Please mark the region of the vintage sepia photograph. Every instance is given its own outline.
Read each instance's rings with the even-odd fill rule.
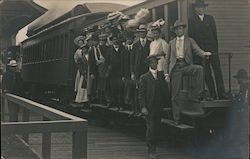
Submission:
[[[1,123],[1,159],[249,159],[249,102],[250,74],[250,0],[0,0],[0,67]]]

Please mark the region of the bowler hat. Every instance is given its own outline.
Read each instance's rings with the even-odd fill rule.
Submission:
[[[241,69],[239,70],[238,70],[237,74],[233,76],[234,78],[239,79],[249,79],[248,74],[247,76],[247,71],[245,69]]]
[[[204,0],[196,0],[194,4],[193,2],[193,6],[196,7],[207,7],[209,5],[205,3]]]
[[[93,33],[90,38],[91,40],[95,41],[99,41],[99,35],[95,33]]]
[[[134,33],[132,31],[128,31],[125,33],[126,39],[134,39],[135,37]]]
[[[135,30],[138,32],[147,32],[147,28],[146,25],[142,24],[141,24],[138,29]]]
[[[171,28],[174,30],[178,27],[181,26],[185,28],[186,26],[186,24],[178,20],[173,24],[175,25]]]
[[[109,35],[102,33],[104,34],[100,34],[99,37],[100,40],[107,40],[108,36]]]
[[[16,60],[12,60],[6,65],[8,66],[12,66],[13,67],[17,66],[17,64]]]

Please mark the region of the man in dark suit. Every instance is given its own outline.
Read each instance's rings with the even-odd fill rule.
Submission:
[[[146,133],[146,138],[148,149],[149,157],[150,159],[154,159],[155,158],[156,148],[156,139],[159,126],[161,118],[161,114],[162,108],[166,102],[164,101],[166,100],[165,96],[167,87],[166,88],[166,83],[162,74],[161,75],[157,69],[158,61],[161,57],[156,57],[159,55],[152,55],[147,58],[150,67],[148,72],[144,74],[140,77],[139,88],[139,102],[141,109],[141,111],[146,120],[146,124],[147,128]]]
[[[214,18],[210,15],[204,14],[205,6],[206,8],[207,4],[205,4],[203,0],[196,0],[196,3],[193,4],[195,12],[195,14],[189,19],[188,24],[188,32],[190,37],[194,39],[197,43],[204,51],[208,51],[212,53],[212,56],[208,59],[203,60],[203,59],[198,56],[194,56],[194,63],[200,65],[204,65],[205,73],[205,80],[212,98],[216,99],[218,94],[219,99],[221,99],[225,98],[225,91],[223,79],[218,52],[218,46],[217,33],[216,26]],[[212,66],[215,78],[217,89],[217,93],[216,93],[214,81],[211,70],[210,65]]]
[[[187,25],[179,21],[176,21],[173,28],[177,36],[176,38],[170,41],[168,53],[166,57],[166,62],[165,77],[166,81],[171,82],[171,95],[173,111],[173,116],[177,125],[179,122],[181,109],[178,103],[178,98],[176,98],[181,88],[183,75],[188,75],[192,76],[192,84],[189,96],[189,100],[193,102],[199,102],[199,96],[201,92],[202,94],[203,88],[203,70],[202,66],[197,65],[193,65],[193,54],[194,54],[203,58],[212,54],[201,50],[194,40],[188,37],[184,37],[184,29]]]
[[[142,74],[146,73],[148,70],[148,66],[146,62],[145,62],[147,57],[149,54],[150,49],[149,48],[151,41],[150,41],[146,38],[147,32],[147,27],[144,25],[140,25],[138,30],[136,31],[138,32],[140,37],[138,41],[134,43],[133,47],[133,51],[134,53],[132,57],[131,58],[131,77],[132,79],[136,79],[138,80]]]
[[[121,108],[123,104],[122,95],[122,81],[125,77],[123,76],[122,65],[122,54],[124,50],[124,48],[121,44],[118,38],[118,36],[117,34],[113,34],[111,38],[110,38],[112,42],[112,46],[108,49],[108,56],[106,59],[107,64],[108,68],[107,77],[108,75],[108,89],[110,92],[110,100],[108,104],[108,107],[118,107],[119,109]]]
[[[147,63],[146,62],[148,54],[149,56],[150,49],[150,45],[151,41],[147,39],[147,27],[144,25],[140,25],[138,29],[136,30],[139,35],[140,38],[133,44],[133,53],[131,57],[131,79],[136,81],[136,83],[137,83],[141,75],[147,72],[149,68]],[[138,105],[138,87],[136,87],[135,90],[135,105]],[[134,111],[135,111],[136,114],[140,114],[139,111],[140,113],[139,107],[135,107]]]

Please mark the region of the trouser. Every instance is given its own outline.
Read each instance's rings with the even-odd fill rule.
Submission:
[[[223,77],[221,68],[220,64],[220,60],[218,54],[213,54],[209,59],[205,59],[205,65],[204,67],[203,61],[203,59],[199,57],[195,57],[195,64],[202,65],[204,68],[205,74],[205,81],[209,90],[209,92],[212,98],[216,98],[218,92],[218,97],[221,98],[225,92]],[[216,84],[217,88],[217,94],[216,92],[214,80],[212,75],[212,71],[210,66],[212,66],[212,67],[214,74]]]
[[[110,103],[114,106],[118,107],[122,107],[123,103],[122,100],[123,102],[122,94],[123,96],[122,89],[122,82],[121,77],[110,77],[109,81],[110,91]]]
[[[160,110],[155,110],[151,112],[150,111],[148,116],[146,116],[146,129],[147,127],[146,134],[146,139],[148,148],[148,152],[151,153],[155,153],[156,149],[157,141],[157,135],[158,137],[157,133],[158,133],[160,129],[159,129],[161,118]]]
[[[182,85],[182,77],[185,75],[187,75],[191,77],[191,87],[190,85],[191,90],[188,91],[190,91],[189,98],[197,98],[199,95],[203,90],[203,81],[204,79],[203,74],[203,70],[202,66],[196,65],[190,65],[186,63],[184,59],[177,59],[176,63],[172,71],[171,76],[171,89],[173,113],[174,120],[178,121],[180,118],[181,107],[176,97],[181,89]]]

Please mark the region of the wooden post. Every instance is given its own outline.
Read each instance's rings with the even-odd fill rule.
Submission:
[[[12,122],[17,122],[18,120],[18,112],[19,108],[17,104],[11,101],[7,101],[8,105],[9,115],[9,121]]]
[[[156,8],[152,8],[152,21],[156,21]]]
[[[73,132],[72,135],[72,158],[75,159],[87,159],[87,131],[79,131],[77,132]]]
[[[42,155],[43,159],[51,159],[51,134],[50,132],[46,132],[42,134]],[[45,121],[48,121],[49,119],[45,117],[43,117],[44,122]]]
[[[23,112],[22,121],[24,122],[28,122],[29,120],[29,110],[25,108],[23,108]],[[23,134],[22,139],[23,137],[23,140],[27,143],[29,143],[29,134]]]
[[[165,40],[168,41],[169,41],[169,26],[170,28],[169,23],[168,18],[169,20],[168,15],[168,4],[165,4],[164,7],[164,15],[165,25],[166,23],[165,28]]]
[[[5,96],[2,94],[1,95],[1,121],[3,121],[4,123],[5,119],[5,108],[8,107],[7,99],[3,97]]]

